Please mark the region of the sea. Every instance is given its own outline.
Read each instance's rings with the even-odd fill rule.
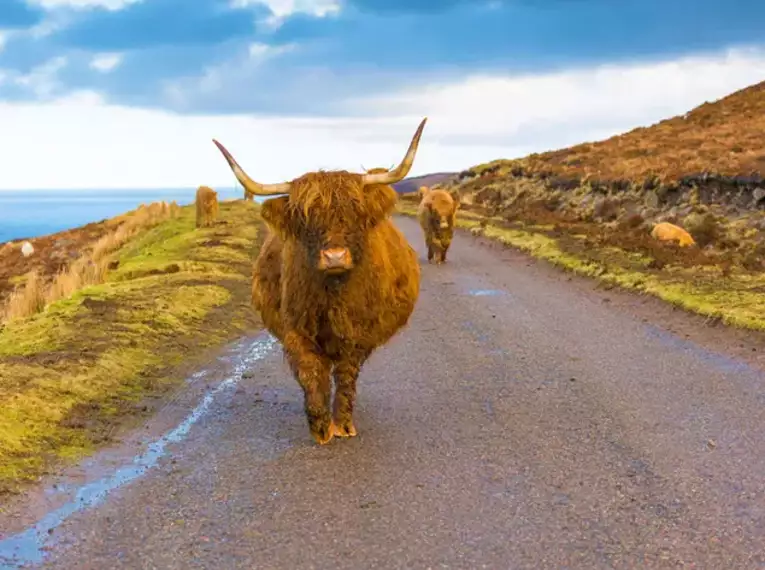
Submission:
[[[181,189],[99,190],[0,190],[0,243],[28,238],[38,237],[110,218],[136,208],[142,203],[146,204],[157,201],[175,201],[180,205],[192,204],[195,198],[196,188],[179,188]],[[243,197],[242,188],[216,188],[220,200]],[[261,203],[262,197],[255,200]]]

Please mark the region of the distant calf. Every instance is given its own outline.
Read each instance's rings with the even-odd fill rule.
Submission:
[[[459,208],[459,197],[455,196],[444,190],[434,190],[422,185],[419,190],[421,200],[418,210],[418,219],[423,231],[428,251],[428,262],[432,261],[434,257],[437,265],[446,261],[446,254],[451,244],[457,209]]]
[[[662,222],[655,225],[651,232],[651,236],[655,239],[662,241],[673,241],[678,242],[681,247],[695,245],[695,242],[691,235],[684,229],[676,225],[666,222]]]
[[[217,192],[206,186],[200,186],[196,193],[196,227],[211,227],[218,215],[219,207],[217,196]]]

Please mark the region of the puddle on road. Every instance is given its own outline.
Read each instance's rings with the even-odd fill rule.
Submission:
[[[147,450],[133,458],[131,463],[115,469],[112,474],[92,482],[74,487],[76,494],[74,499],[46,515],[34,525],[24,531],[0,540],[0,570],[13,570],[29,564],[35,564],[43,562],[47,545],[53,530],[74,513],[89,509],[97,505],[107,497],[109,493],[142,476],[149,470],[157,465],[160,459],[169,453],[166,448],[168,444],[182,441],[188,434],[191,427],[205,415],[218,394],[236,385],[246,370],[255,362],[264,358],[273,350],[277,342],[272,336],[263,333],[247,346],[242,357],[223,381],[213,389],[207,392],[197,406],[175,427],[150,444]]]
[[[505,295],[506,293],[505,291],[494,289],[472,289],[468,291],[468,295],[477,296],[492,296]]]

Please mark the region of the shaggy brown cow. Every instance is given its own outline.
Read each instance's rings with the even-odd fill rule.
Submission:
[[[684,229],[676,225],[666,222],[662,222],[655,225],[651,233],[652,238],[662,241],[676,241],[682,247],[695,245],[695,241],[691,235]]]
[[[287,362],[304,392],[304,407],[310,431],[317,443],[326,445],[334,436],[351,437],[357,434],[353,421],[357,377],[364,363],[375,349],[382,345],[407,324],[419,294],[420,271],[416,253],[390,219],[398,196],[390,185],[403,179],[411,169],[426,120],[421,122],[400,165],[390,170],[380,169],[362,174],[340,171],[309,172],[288,183],[262,185],[251,179],[222,145],[214,140],[242,185],[252,194],[268,196],[287,194],[262,203],[261,215],[269,230],[253,268],[252,300],[266,327],[282,343]],[[330,411],[331,376],[335,378],[336,395]]]
[[[196,228],[213,226],[214,221],[217,217],[219,210],[219,206],[217,196],[217,192],[206,186],[200,186],[196,193]]]
[[[423,231],[428,249],[428,263],[434,259],[438,265],[446,261],[446,254],[451,244],[457,209],[459,208],[459,195],[455,196],[444,190],[438,189],[431,189],[426,186],[421,186],[419,190],[421,201],[418,208],[417,216]]]

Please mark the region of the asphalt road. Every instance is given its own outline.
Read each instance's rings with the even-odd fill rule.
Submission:
[[[300,389],[289,375],[278,346],[253,362],[235,387],[219,390],[182,442],[168,444],[173,456],[116,490],[95,508],[75,513],[50,532],[52,545],[44,567],[62,569],[439,569],[516,569],[685,568],[737,570],[765,568],[765,377],[759,369],[715,353],[650,323],[633,311],[603,301],[603,294],[569,283],[565,275],[531,265],[518,253],[480,246],[467,234],[456,235],[447,266],[427,266],[423,241],[414,220],[397,221],[419,252],[423,269],[422,293],[409,327],[371,358],[360,377],[356,424],[360,436],[315,447],[307,431]]]

